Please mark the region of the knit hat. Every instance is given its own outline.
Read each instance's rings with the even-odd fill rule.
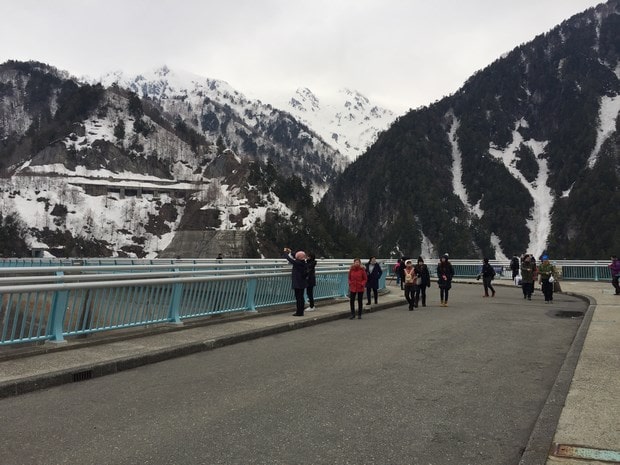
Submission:
[[[413,265],[413,261],[410,259],[409,259],[405,261],[405,265],[408,266]]]

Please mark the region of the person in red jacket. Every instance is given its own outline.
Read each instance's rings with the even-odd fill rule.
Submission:
[[[359,258],[355,258],[353,264],[350,268],[348,276],[351,316],[350,319],[355,319],[355,300],[357,297],[358,305],[358,319],[362,319],[363,296],[367,280],[367,275],[365,270],[361,265],[361,261]]]

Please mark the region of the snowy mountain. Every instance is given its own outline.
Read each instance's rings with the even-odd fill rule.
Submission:
[[[274,106],[289,112],[299,120],[306,124],[316,132],[328,143],[348,158],[352,162],[365,151],[376,140],[379,133],[387,129],[393,122],[396,117],[392,111],[374,105],[364,96],[357,91],[342,89],[331,97],[319,97],[307,88],[299,88],[292,97],[283,102],[273,102]]]
[[[12,61],[0,65],[0,231],[17,217],[24,230],[14,240],[23,239],[28,243],[15,248],[6,243],[0,244],[0,253],[23,255],[28,246],[42,248],[57,256],[123,256],[152,258],[165,253],[173,257],[186,249],[181,236],[199,237],[198,248],[189,250],[190,256],[199,257],[216,250],[228,256],[260,255],[269,245],[269,238],[256,231],[259,224],[269,224],[269,218],[277,217],[281,222],[296,224],[291,208],[280,200],[278,193],[286,196],[291,204],[306,194],[301,178],[279,175],[273,164],[241,156],[193,130],[176,117],[161,112],[158,104],[119,87],[85,84],[50,66],[41,63]],[[321,183],[334,174],[333,167],[322,172],[319,164],[300,158],[294,162],[318,175]],[[218,232],[235,231],[232,242]],[[262,245],[257,244],[255,237],[261,237]],[[285,114],[283,125],[291,118]]]
[[[348,160],[307,125],[301,123],[290,115],[258,100],[250,100],[225,82],[171,69],[164,66],[137,76],[128,76],[121,72],[107,74],[99,80],[105,87],[114,85],[131,90],[142,98],[148,98],[174,119],[182,122],[210,140],[220,140],[223,145],[241,156],[277,164],[283,173],[297,174],[314,186],[316,198],[320,198],[336,176],[348,164]]]
[[[349,232],[372,243],[380,255],[401,254],[416,256],[422,252],[434,255],[448,251],[452,256],[502,258],[528,252],[538,256],[545,249],[555,258],[607,258],[620,248],[617,226],[620,222],[620,134],[620,0],[611,0],[576,16],[515,49],[469,78],[462,88],[453,95],[398,118],[358,160],[349,166],[323,198],[322,204]]]

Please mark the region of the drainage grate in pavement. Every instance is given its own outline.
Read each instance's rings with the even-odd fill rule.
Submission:
[[[77,372],[73,374],[73,382],[78,382],[87,380],[92,379],[93,374],[92,370],[84,370],[86,371]]]

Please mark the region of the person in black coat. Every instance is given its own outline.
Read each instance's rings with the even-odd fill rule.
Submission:
[[[455,273],[452,265],[449,261],[447,253],[441,257],[439,262],[437,268],[438,285],[440,290],[440,294],[441,306],[444,307],[448,306],[449,291],[451,287],[451,283]]]
[[[431,283],[430,274],[427,266],[424,262],[422,256],[418,257],[416,266],[414,267],[416,274],[419,278],[419,283],[417,283],[414,292],[414,301],[416,309],[417,307],[421,296],[422,306],[426,308],[426,288],[430,287]]]
[[[477,277],[478,280],[482,276],[484,291],[484,297],[489,297],[489,289],[492,293],[492,297],[495,297],[496,292],[492,285],[492,281],[495,277],[496,273],[492,265],[489,264],[489,259],[484,257],[482,267],[480,272]]]
[[[304,316],[304,294],[307,287],[307,277],[306,254],[302,251],[297,251],[293,257],[291,249],[287,247],[288,248],[284,248],[284,256],[292,265],[292,288],[294,289],[296,301],[296,313],[292,316]]]
[[[379,264],[376,260],[376,257],[372,256],[366,266],[366,271],[368,279],[366,285],[367,305],[371,305],[371,290],[374,297],[374,303],[377,304],[378,302],[378,296],[379,280],[382,275],[382,270]]]
[[[308,299],[309,305],[308,311],[315,311],[314,302],[315,304],[313,290],[316,285],[316,277],[315,273],[316,263],[316,258],[314,253],[310,252],[307,255],[306,263],[307,281],[307,286],[306,291]]]

